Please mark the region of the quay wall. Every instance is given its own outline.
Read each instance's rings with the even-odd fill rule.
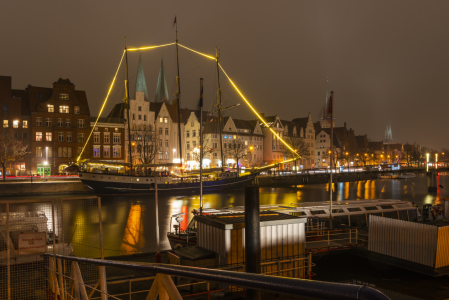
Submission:
[[[258,185],[262,187],[275,186],[279,187],[283,186],[287,186],[309,184],[328,183],[330,174],[298,175],[288,176],[264,177],[257,177],[257,181]],[[364,180],[370,180],[377,179],[377,173],[349,173],[345,174],[340,173],[338,174],[333,174],[333,182],[346,182]]]
[[[52,195],[77,194],[91,194],[88,188],[80,181],[71,181],[67,182],[61,181],[53,181],[51,182],[36,182],[32,183],[28,182],[10,182],[0,183],[0,198],[20,196],[29,196]]]

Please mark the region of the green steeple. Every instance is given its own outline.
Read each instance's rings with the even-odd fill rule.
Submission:
[[[156,91],[155,102],[161,102],[169,99],[167,86],[165,76],[164,68],[163,63],[163,59],[161,59],[161,65],[159,73],[157,87]]]
[[[139,59],[137,75],[136,82],[136,86],[135,91],[138,92],[144,92],[146,99],[148,99],[148,94],[147,89],[144,72],[142,62],[141,57],[140,55]]]

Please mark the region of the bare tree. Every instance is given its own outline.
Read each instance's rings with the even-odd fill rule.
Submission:
[[[197,161],[199,163],[200,161],[201,153],[202,151],[203,156],[202,156],[204,160],[206,154],[211,152],[210,145],[210,135],[203,135],[203,146],[201,147],[200,141],[200,137],[198,137],[197,142],[197,147],[190,148],[190,154],[193,161]]]
[[[12,130],[7,130],[9,131],[4,131],[0,141],[0,162],[2,165],[2,169],[3,181],[6,181],[6,163],[12,161],[19,159],[27,153],[29,153],[26,150],[28,146],[24,146],[21,140],[15,138],[14,134]]]
[[[227,146],[225,150],[227,155],[228,156],[232,158],[236,161],[237,171],[238,175],[239,173],[239,166],[238,164],[239,160],[248,155],[248,146],[245,145],[243,140],[238,139],[234,139],[227,143]]]
[[[133,154],[135,160],[143,164],[149,164],[153,162],[160,149],[159,140],[159,136],[155,130],[150,126],[144,126],[142,127],[131,131],[131,135],[132,145],[134,147]]]
[[[310,152],[308,144],[304,143],[304,138],[296,137],[292,137],[286,136],[284,139],[295,151],[299,156],[301,158],[309,158],[310,156]],[[288,159],[292,159],[297,157],[298,156],[291,151],[291,150],[286,147],[283,147],[284,151],[284,156]],[[297,170],[296,166],[297,162],[297,160],[295,160],[295,170]]]

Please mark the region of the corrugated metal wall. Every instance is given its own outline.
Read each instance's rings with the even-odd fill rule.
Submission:
[[[295,258],[304,257],[305,251],[305,223],[294,223],[292,224],[266,226],[260,227],[261,249],[261,258],[262,262],[280,260],[290,258]],[[244,245],[245,237],[245,229],[226,230],[220,229],[198,222],[198,246],[218,253],[220,258],[220,265],[237,265],[244,264],[245,260],[245,249]],[[291,269],[293,266],[291,262],[286,263],[281,263],[279,266],[275,264],[264,266],[262,272],[276,272],[279,270]],[[295,267],[304,266],[304,261],[299,262],[295,262]],[[293,276],[291,272],[283,272],[281,276]],[[297,271],[297,276],[303,276],[303,271]]]
[[[435,268],[443,267],[449,265],[449,227],[441,227],[439,228],[438,229],[438,241]]]
[[[369,222],[369,235],[368,250],[379,253],[414,262],[433,267],[435,264],[439,227],[428,225],[412,222],[392,219],[371,215]]]

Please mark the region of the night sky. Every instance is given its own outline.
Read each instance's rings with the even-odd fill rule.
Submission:
[[[13,88],[22,89],[29,85],[49,87],[60,77],[69,78],[78,90],[86,90],[92,115],[97,115],[119,62],[125,43],[125,36],[130,47],[170,43],[175,41],[175,30],[171,27],[177,14],[179,43],[214,56],[216,45],[220,50],[223,67],[259,111],[269,115],[279,114],[281,118],[289,120],[312,113],[314,121],[320,118],[327,87],[335,93],[335,114],[337,126],[342,126],[344,121],[359,134],[368,134],[368,138],[375,141],[383,139],[386,125],[391,124],[394,142],[414,142],[440,150],[443,146],[449,149],[449,105],[447,89],[449,81],[449,1],[396,0],[354,1],[333,0],[325,1],[191,1],[2,1],[1,44],[0,75],[13,76]],[[180,62],[182,106],[192,108],[197,104],[200,76],[205,80],[205,105],[208,110],[214,101],[217,78],[214,62],[180,48]],[[161,56],[164,60],[169,91],[173,95],[176,58],[175,46],[141,52],[150,100],[154,100]],[[240,107],[228,112],[237,118],[254,118],[221,74],[224,105],[242,103]],[[123,98],[124,67],[121,69],[104,115]],[[129,74],[133,93],[139,52],[129,53]]]

